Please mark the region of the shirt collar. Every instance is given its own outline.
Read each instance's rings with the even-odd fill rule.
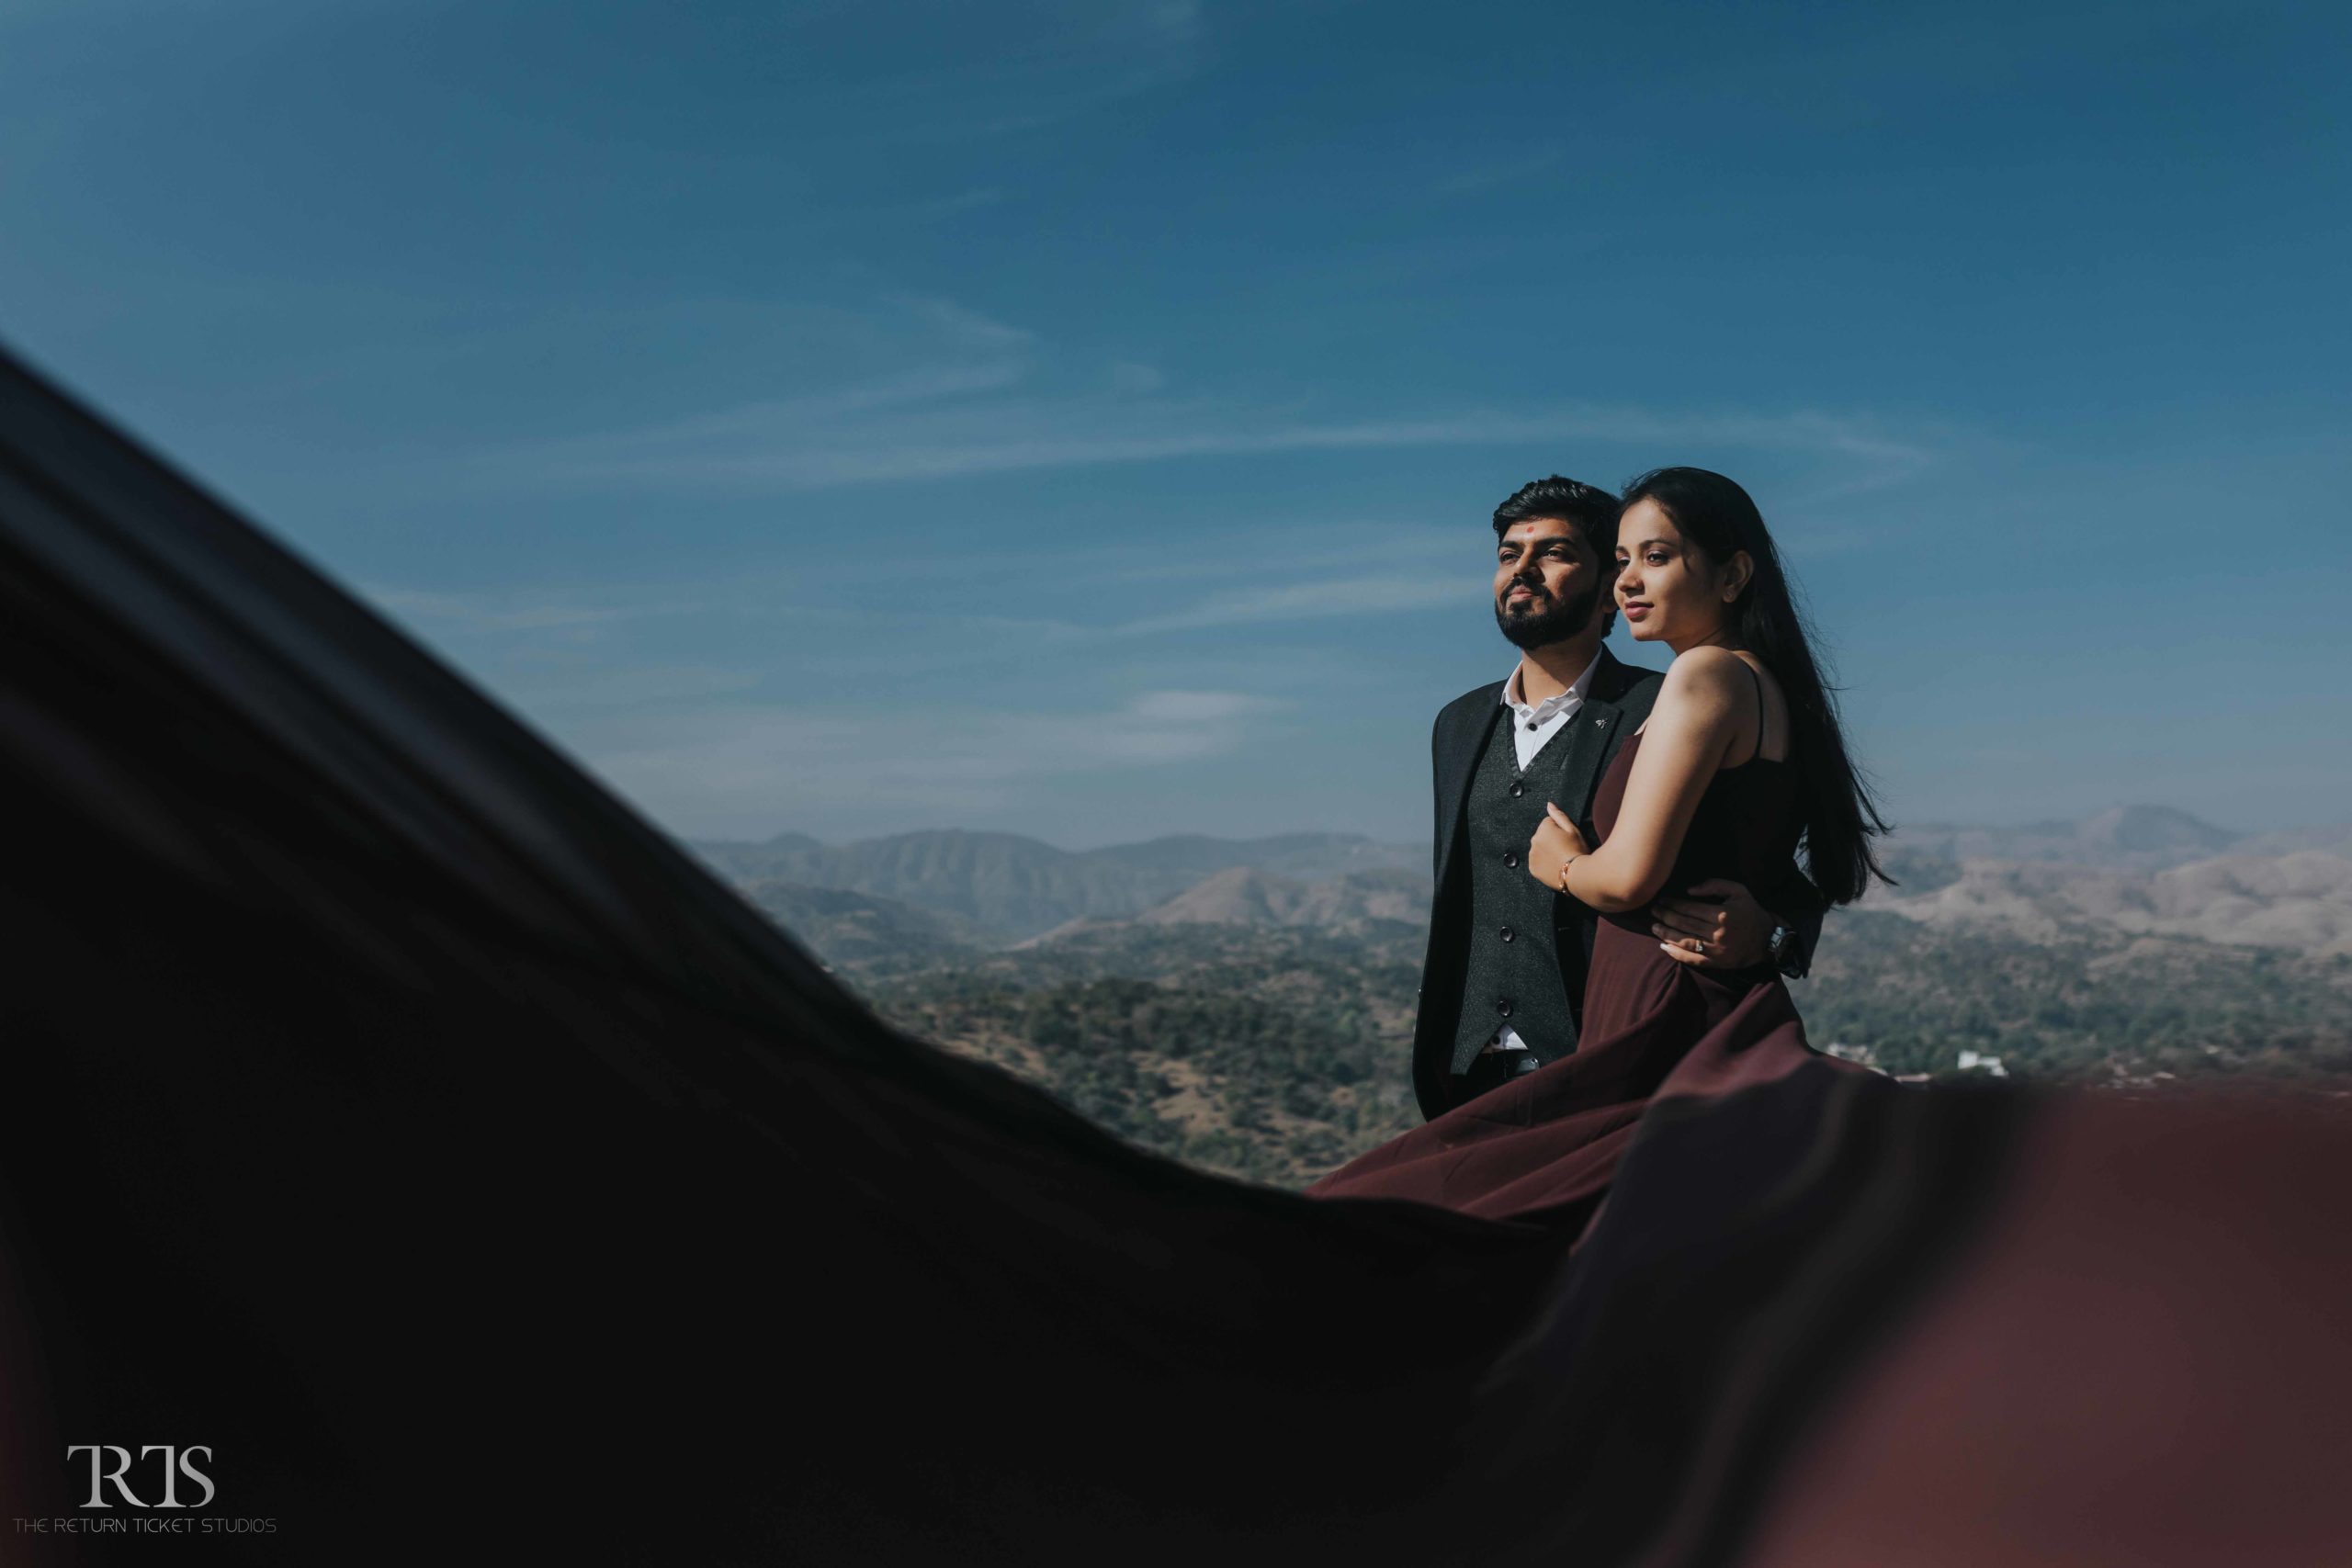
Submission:
[[[1543,723],[1562,711],[1579,705],[1584,701],[1596,676],[1601,656],[1598,653],[1566,691],[1531,707],[1524,702],[1521,681],[1524,662],[1514,666],[1503,686],[1501,701],[1523,723]]]

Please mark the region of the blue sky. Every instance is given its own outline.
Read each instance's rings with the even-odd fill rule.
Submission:
[[[2352,460],[2346,355],[2352,340],[2352,22],[2324,5],[1646,6],[1129,3],[605,5],[0,0],[0,338],[106,408],[413,629],[677,832],[705,837],[1001,827],[1077,847],[1175,831],[1426,833],[1429,717],[1511,663],[1487,609],[1491,507],[1523,479],[1556,470],[1610,484],[1654,463],[1697,462],[1740,478],[1772,521],[1845,681],[1854,738],[1898,820],[2018,821],[2153,800],[2246,829],[2340,819],[2352,765]]]

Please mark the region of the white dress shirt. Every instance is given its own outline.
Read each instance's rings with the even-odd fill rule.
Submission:
[[[1600,660],[1598,654],[1566,690],[1532,706],[1524,701],[1522,680],[1524,662],[1515,667],[1504,685],[1500,703],[1510,710],[1515,757],[1522,773],[1547,743],[1566,727],[1582,706],[1597,671]],[[1507,1024],[1500,1028],[1489,1046],[1503,1050],[1526,1050],[1526,1043]]]

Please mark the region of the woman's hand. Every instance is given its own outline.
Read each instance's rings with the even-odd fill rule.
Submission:
[[[1589,847],[1574,820],[1555,804],[1546,802],[1547,820],[1538,828],[1531,841],[1525,864],[1530,875],[1547,887],[1558,892],[1563,865],[1568,859],[1590,852]]]

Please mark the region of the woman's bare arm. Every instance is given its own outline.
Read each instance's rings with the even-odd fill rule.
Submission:
[[[1663,890],[1702,796],[1735,743],[1746,730],[1754,705],[1752,677],[1743,662],[1727,650],[1703,647],[1680,655],[1669,671],[1645,728],[1616,823],[1604,844],[1575,860],[1567,886],[1573,897],[1598,911],[1615,912],[1645,908]]]

